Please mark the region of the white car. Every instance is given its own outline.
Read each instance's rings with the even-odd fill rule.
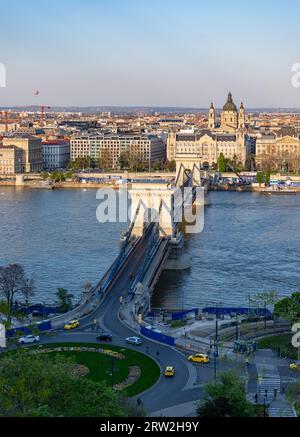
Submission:
[[[129,337],[128,339],[127,337],[125,341],[130,344],[135,345],[140,345],[142,344],[142,340],[138,337]]]
[[[40,337],[38,336],[30,335],[26,335],[28,336],[21,337],[18,341],[19,344],[27,344],[38,343],[40,341]]]

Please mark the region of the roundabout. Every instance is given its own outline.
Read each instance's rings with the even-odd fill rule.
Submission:
[[[62,355],[73,360],[78,365],[89,370],[83,376],[95,382],[104,382],[116,391],[120,392],[129,397],[135,396],[145,391],[153,386],[160,377],[161,373],[158,365],[152,358],[140,352],[130,349],[109,345],[101,345],[93,343],[52,343],[40,346],[26,349],[33,355],[37,354]]]

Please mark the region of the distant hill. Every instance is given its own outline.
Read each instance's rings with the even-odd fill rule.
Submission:
[[[80,112],[88,114],[106,112],[110,112],[114,114],[131,114],[144,113],[149,114],[153,113],[166,114],[174,114],[197,113],[207,113],[208,108],[194,108],[172,107],[137,107],[115,106],[83,107],[75,106],[64,106],[62,107],[51,107],[51,112]],[[278,112],[287,113],[300,113],[300,108],[247,108],[247,112],[254,112],[259,113],[263,112],[274,113]],[[18,112],[26,111],[39,112],[40,110],[40,106],[12,106],[10,107],[0,107],[0,110],[10,110]]]

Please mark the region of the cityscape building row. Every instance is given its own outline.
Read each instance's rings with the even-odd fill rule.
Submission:
[[[295,113],[275,113],[247,114],[243,102],[238,109],[230,92],[221,112],[217,111],[212,103],[207,114],[201,113],[171,114],[165,113],[138,113],[114,114],[107,111],[100,114],[87,114],[62,112],[46,114],[46,121],[41,122],[39,114],[35,112],[10,113],[4,121],[0,113],[0,134],[2,128],[3,140],[0,136],[0,174],[9,174],[35,172],[65,168],[70,160],[89,157],[98,165],[113,169],[119,169],[121,156],[126,153],[140,162],[151,164],[157,161],[174,161],[176,156],[183,157],[195,154],[202,164],[208,164],[214,168],[221,153],[228,159],[242,166],[246,166],[248,159],[255,160],[258,169],[269,167],[277,170],[286,169],[299,172],[300,166],[300,116]]]
[[[108,167],[114,169],[119,169],[120,165],[120,158],[123,152],[127,152],[134,156],[138,161],[151,164],[158,161],[164,161],[166,156],[165,145],[160,137],[153,135],[108,134],[104,134],[102,135],[96,135],[76,136],[72,137],[70,142],[71,152],[71,160],[73,161],[78,158],[89,157],[96,161],[105,161]]]

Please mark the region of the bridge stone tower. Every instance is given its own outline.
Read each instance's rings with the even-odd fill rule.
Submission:
[[[202,186],[201,177],[201,159],[195,155],[181,153],[176,155],[176,186],[182,187],[187,177],[188,173],[193,173],[193,186]]]
[[[132,235],[137,237],[142,236],[147,223],[159,221],[159,232],[161,237],[173,237],[175,225],[174,222],[174,197],[181,189],[168,184],[144,183],[135,183],[130,191],[131,201],[131,223],[135,223],[132,231]]]

